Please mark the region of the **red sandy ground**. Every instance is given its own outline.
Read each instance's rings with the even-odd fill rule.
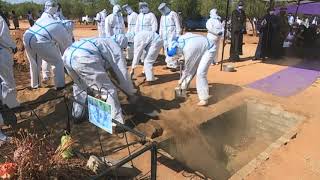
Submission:
[[[320,133],[320,115],[319,111],[320,103],[320,95],[319,80],[311,86],[302,92],[294,96],[286,98],[278,97],[245,87],[245,85],[265,77],[292,65],[299,63],[301,59],[285,59],[270,63],[265,63],[255,62],[250,60],[234,64],[237,70],[237,73],[231,73],[221,72],[218,66],[211,66],[209,72],[210,95],[212,96],[209,107],[197,107],[198,98],[196,94],[192,93],[186,102],[178,105],[171,103],[174,97],[173,90],[177,83],[179,75],[163,69],[163,65],[154,67],[155,75],[159,77],[162,83],[149,87],[140,87],[142,92],[146,95],[158,100],[157,106],[166,107],[167,110],[162,109],[160,120],[156,120],[165,130],[163,136],[168,137],[173,135],[182,139],[189,139],[182,134],[184,129],[191,128],[232,108],[247,98],[253,98],[279,104],[286,110],[300,114],[305,115],[307,119],[300,128],[297,137],[291,141],[286,145],[281,147],[273,152],[270,158],[249,175],[246,179],[255,179],[259,180],[264,179],[288,179],[292,180],[311,179],[320,179],[320,145],[319,141]],[[89,123],[74,127],[73,132],[75,137],[79,138],[85,147],[86,151],[90,152],[99,153],[99,146],[95,130]],[[163,180],[172,179],[202,179],[191,173],[187,172],[182,168],[175,169],[162,163],[158,162],[158,178]],[[24,102],[34,100],[48,92],[48,88],[42,88],[34,91],[24,90],[18,91],[18,96],[19,100]],[[150,158],[150,154],[146,153],[133,161],[135,165],[143,174],[149,172]],[[250,36],[246,36],[245,41],[243,58],[253,56],[256,48],[257,38]],[[80,38],[97,35],[97,31],[93,30],[94,26],[77,26],[74,32],[76,39]],[[102,137],[104,147],[108,148],[118,144],[122,144],[125,140],[103,134]],[[28,75],[17,72],[16,75],[18,88],[24,87],[28,85]],[[225,57],[228,57],[229,46],[227,44],[226,48]],[[57,127],[60,125],[55,122],[52,127]],[[193,80],[191,87],[195,88],[195,83]],[[137,83],[142,81],[142,78],[138,78]],[[56,120],[62,116],[55,115]],[[20,26],[27,27],[25,22]]]

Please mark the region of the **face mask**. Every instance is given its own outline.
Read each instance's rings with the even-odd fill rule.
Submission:
[[[270,11],[269,13],[270,15],[274,15],[274,11]]]
[[[238,9],[241,10],[243,9],[243,6],[238,6]]]

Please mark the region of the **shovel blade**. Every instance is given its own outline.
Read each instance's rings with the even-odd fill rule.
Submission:
[[[175,97],[176,99],[180,99],[183,98],[183,99],[187,98],[186,90],[180,89],[175,89]]]

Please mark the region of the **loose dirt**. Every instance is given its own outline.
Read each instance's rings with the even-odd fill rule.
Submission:
[[[208,107],[196,107],[198,99],[195,88],[195,80],[191,84],[191,90],[188,98],[185,102],[181,102],[174,99],[174,88],[177,84],[179,78],[179,74],[170,72],[164,69],[163,62],[159,62],[154,68],[155,74],[159,79],[159,84],[148,87],[140,86],[141,92],[148,97],[149,101],[161,110],[159,120],[151,120],[161,125],[164,130],[163,137],[177,136],[182,141],[188,141],[189,136],[197,137],[197,130],[196,126],[242,103],[244,99],[251,98],[261,99],[282,105],[286,110],[307,116],[308,118],[300,128],[297,137],[288,144],[280,148],[273,153],[270,158],[245,179],[320,179],[320,144],[317,143],[320,135],[320,115],[319,111],[320,103],[320,94],[319,81],[312,86],[300,93],[294,96],[286,98],[278,97],[251,89],[244,86],[281,70],[289,66],[299,63],[301,59],[288,58],[279,60],[269,60],[265,62],[255,61],[251,61],[257,45],[257,37],[251,36],[245,36],[244,54],[242,57],[245,61],[232,64],[236,67],[237,72],[233,73],[220,72],[220,66],[211,66],[209,70],[210,98]],[[125,139],[114,135],[110,136],[88,123],[85,123],[77,126],[73,126],[72,135],[81,142],[78,146],[83,151],[96,154],[101,154],[99,136],[101,139],[102,146],[106,149],[120,145],[125,144]],[[159,155],[158,170],[158,179],[202,179],[200,174],[190,171],[183,166],[163,156]],[[57,94],[48,88],[41,88],[37,90],[22,89],[27,86],[29,81],[27,73],[16,71],[16,76],[17,86],[23,90],[18,91],[18,101],[25,102],[34,101],[51,97],[57,96]],[[64,104],[60,101],[47,104],[47,110],[44,112],[41,121],[57,133],[62,133],[65,126],[66,114]],[[150,169],[150,154],[146,153],[133,161],[135,166],[143,173],[140,174],[147,174]],[[77,25],[74,32],[76,39],[97,35],[97,31],[91,26]],[[20,54],[15,57],[16,61],[22,63],[26,62],[25,56]],[[202,154],[195,151],[190,151],[190,156],[196,156],[200,159],[204,157]],[[143,81],[143,78],[138,77],[135,83],[138,85]],[[141,117],[140,122],[148,123],[149,119]],[[120,156],[126,155],[127,151],[122,151],[115,155]],[[229,45],[226,45],[225,57],[228,57]],[[18,35],[20,38],[23,31],[19,31],[14,37]],[[138,74],[142,71],[142,67],[138,67]],[[185,132],[191,129],[191,134]],[[135,145],[132,149],[140,147]],[[198,141],[202,141],[200,136]]]

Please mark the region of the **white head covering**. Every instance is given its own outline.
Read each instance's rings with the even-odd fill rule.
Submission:
[[[44,12],[48,13],[52,15],[53,15],[57,12],[58,8],[57,3],[53,2],[55,1],[49,0],[51,1],[46,1],[45,4]]]
[[[139,5],[140,12],[145,14],[149,13],[150,9],[149,11],[148,3],[144,2],[140,2]]]
[[[118,15],[119,15],[120,12],[121,14],[121,9],[120,5],[116,5],[114,6],[113,7],[113,14]]]
[[[220,17],[217,13],[217,9],[212,9],[210,12],[210,18],[219,19],[220,19]]]
[[[126,13],[130,15],[133,11],[131,7],[127,4],[126,4],[122,6],[122,10],[123,8],[126,12]]]
[[[163,14],[161,15],[166,15],[170,13],[171,11],[169,7],[168,7],[166,3],[161,3],[158,8],[158,10]]]

